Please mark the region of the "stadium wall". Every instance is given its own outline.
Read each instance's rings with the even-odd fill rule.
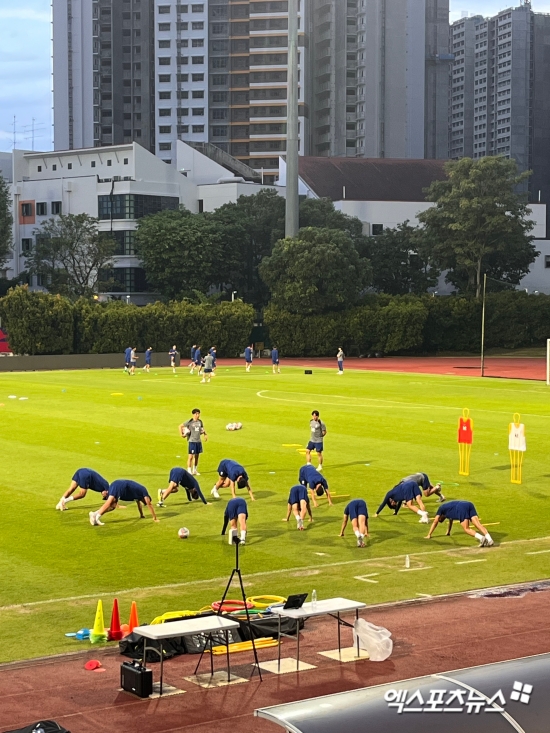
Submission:
[[[17,356],[0,358],[0,372],[17,371],[35,371],[97,369],[122,369],[124,365],[124,354],[117,353],[109,354],[83,354],[59,355]],[[170,366],[170,358],[167,353],[158,353],[152,355],[152,367]],[[137,364],[138,368],[145,364],[144,354],[140,354]]]

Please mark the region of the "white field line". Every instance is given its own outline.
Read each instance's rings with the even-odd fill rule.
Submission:
[[[455,562],[455,564],[459,565],[475,563],[485,562],[488,560],[486,559],[475,559],[473,560],[469,560],[465,561]]]
[[[227,583],[227,576],[154,586],[136,587],[128,589],[114,590],[83,595],[36,601],[32,602],[0,606],[0,611],[4,611],[45,605],[106,597],[110,596],[166,590],[217,583]],[[309,566],[308,570],[330,568],[369,563],[380,563],[386,561],[405,560],[406,554],[394,556],[386,556],[378,558],[350,560]],[[446,549],[413,553],[409,553],[409,558],[440,555],[458,552],[471,552],[473,548],[469,547],[451,549],[451,551]],[[265,577],[272,575],[286,574],[303,570],[303,566],[267,571],[263,571],[246,575],[246,579]],[[502,542],[498,546],[491,548],[491,552],[495,552],[502,548],[523,544],[550,540],[550,536]]]
[[[444,410],[456,412],[462,408],[437,404],[413,403],[381,399],[382,398],[367,398],[366,403],[348,403],[355,408],[362,408],[369,409],[378,405],[392,409],[419,409]],[[273,390],[260,390],[255,394],[261,398],[276,401],[286,402],[294,404],[300,404],[311,401],[311,395],[307,393],[295,392],[296,396],[302,396],[306,398],[303,402],[295,399],[267,396],[265,392],[273,392]],[[343,400],[354,400],[357,398],[338,395],[325,395],[320,395],[320,399],[316,402],[325,406],[331,406],[344,407],[344,404],[323,401],[325,397]],[[501,415],[508,414],[506,411],[483,409],[475,407],[476,412],[480,412]],[[550,419],[550,415],[543,415],[536,413],[521,413],[527,416]]]
[[[419,571],[423,570],[432,569],[432,566],[422,566],[424,567],[408,568],[404,568],[399,570],[399,572],[406,572]]]
[[[546,550],[539,551],[533,552],[529,552],[525,554],[527,555],[535,555],[547,553],[550,553],[550,549]]]

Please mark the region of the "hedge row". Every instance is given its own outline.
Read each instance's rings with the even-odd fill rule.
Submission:
[[[182,351],[194,342],[207,347],[216,343],[219,356],[237,356],[251,335],[254,317],[253,307],[242,302],[196,305],[185,302],[155,303],[141,308],[119,302],[103,304],[81,300],[72,302],[64,298],[43,293],[30,293],[26,287],[17,287],[0,300],[0,315],[14,353],[25,354],[109,353],[122,351],[129,345],[136,345],[140,351],[151,345],[155,351],[164,351],[175,343]],[[269,331],[269,342],[277,345],[284,356],[332,356],[341,345],[348,354],[376,351],[387,353],[477,352],[480,346],[481,328],[481,302],[469,298],[453,297],[429,297],[373,295],[366,298],[363,304],[347,311],[311,316],[295,315],[270,306],[264,312],[264,322]],[[544,344],[550,333],[550,295],[531,295],[516,291],[488,295],[486,309],[486,347],[517,348]]]
[[[349,353],[366,354],[373,351],[389,353],[478,352],[480,347],[481,333],[481,302],[468,298],[456,297],[372,296],[362,305],[348,311],[309,317],[293,315],[270,306],[265,312],[264,321],[269,330],[271,343],[277,344],[282,354],[290,356],[318,356],[333,355],[340,345]],[[528,295],[522,292],[505,292],[486,296],[486,348],[514,348],[543,345],[550,336],[550,295]]]
[[[0,312],[2,322],[8,333],[10,345],[15,353],[31,354],[106,353],[121,352],[130,344],[142,351],[150,346],[156,351],[167,351],[174,343],[183,351],[193,343],[200,343],[206,348],[216,344],[219,356],[236,356],[245,345],[253,327],[254,311],[252,307],[241,302],[197,305],[186,302],[179,302],[167,304],[157,303],[141,307],[115,302],[105,304],[93,303],[83,299],[73,302],[61,297],[42,293],[30,293],[26,287],[18,287],[0,300]]]

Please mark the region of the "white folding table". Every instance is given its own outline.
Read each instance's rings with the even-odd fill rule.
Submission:
[[[211,650],[213,645],[212,633],[223,632],[225,640],[227,664],[228,681],[230,681],[230,670],[229,639],[228,634],[229,630],[240,628],[239,622],[221,615],[212,615],[210,616],[198,617],[163,623],[136,627],[133,632],[140,635],[144,638],[144,650],[143,654],[144,664],[146,663],[146,652],[148,648],[160,655],[160,695],[162,695],[163,687],[163,663],[162,644],[160,652],[156,647],[147,645],[147,640],[161,641],[167,639],[185,636],[203,634],[207,635],[205,650],[209,641]],[[213,656],[211,652],[211,674],[213,674]],[[195,674],[202,658],[202,653],[195,672]]]
[[[281,634],[281,618],[296,619],[297,657],[297,671],[299,671],[300,651],[300,639],[299,628],[300,620],[317,616],[329,615],[337,619],[338,629],[338,650],[341,651],[341,636],[340,629],[341,625],[352,626],[349,622],[342,620],[340,614],[346,612],[355,611],[355,618],[359,619],[359,610],[366,607],[366,603],[358,602],[343,598],[332,598],[303,604],[301,608],[297,609],[284,609],[283,606],[276,607],[272,607],[272,612],[278,616],[278,631],[280,640],[281,635],[288,636],[288,634]],[[278,668],[280,671],[281,647],[279,643],[278,650]],[[357,638],[357,652],[359,657],[359,641]]]

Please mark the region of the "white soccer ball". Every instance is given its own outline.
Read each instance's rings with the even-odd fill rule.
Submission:
[[[190,429],[187,427],[183,427],[181,433],[184,438],[190,434]]]
[[[237,422],[235,425],[235,429],[238,430],[242,429],[242,424],[241,422]]]
[[[235,429],[235,424],[233,423],[228,423],[226,426],[226,430],[230,431],[234,431]]]
[[[178,537],[181,539],[186,539],[189,537],[190,533],[188,529],[184,527],[183,527],[178,530]]]

